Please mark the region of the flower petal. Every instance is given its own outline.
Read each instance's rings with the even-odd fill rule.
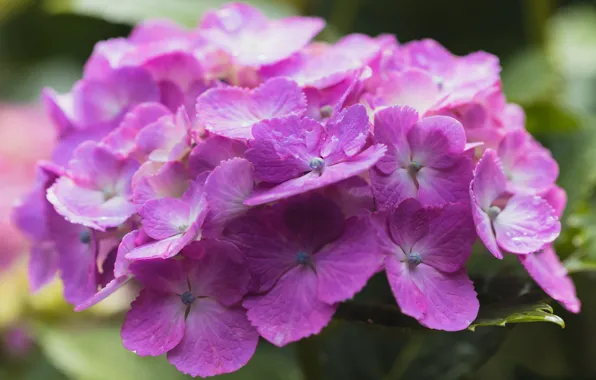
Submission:
[[[144,288],[135,301],[131,302],[131,308],[126,315],[121,332],[123,346],[141,356],[158,356],[166,353],[178,345],[184,336],[185,326],[184,318],[186,307],[176,294],[158,293]]]
[[[561,225],[554,211],[547,202],[538,196],[514,195],[507,203],[504,209],[496,218],[493,223],[496,235],[497,241],[502,248],[510,252],[518,254],[525,254],[537,251],[542,248],[545,244],[553,242],[558,236],[561,229]]]
[[[236,371],[245,365],[254,354],[258,341],[258,334],[247,319],[245,310],[239,306],[233,307],[225,307],[210,299],[196,300],[191,309],[186,324],[184,336],[178,345],[168,353],[168,361],[174,365],[179,371],[192,376],[207,377]]]
[[[256,327],[261,336],[275,345],[280,347],[299,340],[310,335],[319,333],[330,321],[337,307],[320,301],[317,296],[317,275],[308,267],[299,266],[292,269],[279,279],[275,286],[265,294],[248,298],[243,302],[243,306],[248,310],[247,315],[252,325]]]

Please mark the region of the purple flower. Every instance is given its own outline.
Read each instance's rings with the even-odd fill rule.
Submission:
[[[252,90],[236,87],[228,87],[212,89],[206,92],[197,99],[196,109],[198,123],[204,125],[208,131],[223,137],[246,140],[252,139],[251,129],[253,125],[264,120],[293,115],[302,115],[306,109],[306,101],[303,93],[296,83],[288,79],[282,78],[275,78],[264,83],[257,88]]]
[[[133,192],[133,202],[139,207],[143,206],[146,202],[156,199],[167,198],[180,198],[189,187],[190,180],[188,171],[181,162],[175,161],[166,163],[162,166],[155,168],[153,163],[145,164],[136,172],[132,182]],[[151,171],[156,168],[155,172]]]
[[[146,126],[138,134],[136,140],[138,151],[147,156],[150,161],[163,162],[182,160],[186,155],[190,153],[192,140],[191,132],[192,124],[183,106],[180,107],[175,115],[167,115],[160,118],[151,124]]]
[[[354,217],[345,221],[340,209],[330,200],[315,194],[265,208],[253,209],[245,216],[231,223],[225,233],[228,239],[238,246],[245,256],[254,281],[255,295],[245,299],[243,303],[249,319],[263,337],[277,346],[282,346],[318,332],[328,324],[339,302],[352,298],[381,266],[383,256],[376,253],[374,230],[369,217]]]
[[[466,143],[465,133],[461,124],[454,119],[442,116],[427,117],[419,120],[417,112],[410,107],[390,107],[375,113],[373,142],[386,144],[387,152],[371,172],[371,180],[378,207],[383,210],[392,209],[408,198],[416,198],[424,205],[438,205],[450,202],[468,202],[468,189],[472,174],[473,164],[464,152]]]
[[[245,365],[252,356],[257,346],[258,334],[250,324],[240,303],[246,291],[250,278],[239,251],[227,242],[204,240],[187,247],[184,252],[184,258],[133,263],[129,269],[144,287],[126,315],[121,334],[124,346],[142,356],[157,356],[167,353],[168,360],[181,372],[194,376],[206,377],[235,371]]]
[[[116,154],[123,158],[127,158],[131,155],[136,153],[137,149],[136,139],[139,133],[146,127],[155,122],[162,117],[170,114],[169,110],[159,103],[153,102],[139,104],[126,114],[121,124],[104,138],[100,143],[107,147]]]
[[[193,149],[188,159],[188,167],[191,174],[196,176],[202,173],[211,171],[217,167],[222,162],[237,157],[243,157],[247,147],[243,142],[214,135],[216,136],[210,136],[204,140],[199,142]]]
[[[386,255],[385,264],[387,276],[393,293],[403,313],[415,318],[426,327],[450,331],[462,330],[468,327],[477,316],[479,305],[472,281],[467,276],[464,265],[470,255],[476,236],[469,208],[463,204],[448,204],[440,206],[423,207],[420,202],[414,199],[408,199],[403,202],[385,218],[380,219],[380,237],[382,249]]]
[[[204,178],[197,178],[189,187],[180,199],[168,197],[150,200],[145,203],[139,212],[142,218],[143,230],[153,241],[135,248],[128,252],[125,257],[132,260],[142,260],[158,258],[165,259],[176,255],[187,245],[201,237],[201,228],[208,212],[204,191]]]
[[[502,166],[494,150],[487,149],[476,167],[473,180],[470,184],[470,195],[472,202],[472,211],[478,235],[492,254],[498,258],[503,258],[501,248],[509,252],[517,254],[526,254],[540,250],[544,245],[553,242],[559,235],[561,226],[554,210],[544,199],[535,195],[516,194],[508,199],[503,197],[507,188],[507,179]]]
[[[323,125],[316,121],[308,118],[301,119],[295,116],[275,119],[257,124],[253,129],[254,140],[250,142],[250,148],[246,153],[247,159],[252,162],[255,168],[255,178],[271,184],[279,184],[270,188],[261,188],[244,203],[251,206],[268,203],[329,185],[356,175],[367,170],[379,160],[385,152],[385,147],[380,143],[363,150],[369,134],[369,123],[366,111],[362,105],[355,105],[346,109]]]
[[[85,142],[79,146],[69,164],[67,174],[59,178],[48,190],[48,199],[54,206],[57,212],[71,222],[99,230],[118,226],[124,222],[137,211],[132,201],[131,178],[139,166],[137,161],[132,159],[121,159],[107,149],[92,142]]]
[[[231,56],[234,62],[241,65],[256,66],[275,63],[288,57],[302,48],[323,28],[325,23],[322,19],[309,17],[292,17],[270,21],[257,9],[248,5],[240,3],[232,3],[215,11],[207,12],[203,17],[199,26],[200,35]]]
[[[525,255],[519,255],[518,258],[526,270],[541,288],[551,297],[559,302],[568,310],[574,313],[578,313],[581,307],[581,303],[577,298],[574,284],[568,275],[566,268],[560,261],[551,243],[539,251]],[[545,201],[549,203],[559,218],[562,215],[567,199],[565,191],[555,185],[542,195]]]
[[[529,133],[522,129],[509,132],[503,139],[500,144],[497,152],[508,180],[508,184],[507,190],[512,193],[536,194],[547,190],[553,185],[558,175],[558,165],[547,150],[534,141]]]

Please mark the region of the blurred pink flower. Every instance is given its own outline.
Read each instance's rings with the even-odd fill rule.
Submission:
[[[0,190],[0,270],[4,269],[9,266],[18,255],[25,252],[27,243],[23,236],[11,222],[11,210],[13,205],[33,184],[35,177],[35,165],[38,160],[50,157],[55,139],[55,131],[44,114],[41,108],[36,105],[18,105],[5,103],[0,105],[0,181],[1,185]]]

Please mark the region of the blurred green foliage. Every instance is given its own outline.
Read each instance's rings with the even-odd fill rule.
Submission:
[[[504,89],[510,101],[521,103],[527,114],[527,128],[550,149],[560,165],[560,184],[568,192],[569,204],[563,219],[565,230],[556,247],[574,276],[583,305],[582,315],[571,315],[557,308],[554,312],[567,322],[565,331],[557,326],[564,323],[542,299],[520,296],[531,281],[524,277],[511,294],[484,304],[475,332],[429,333],[412,328],[406,316],[400,328],[377,326],[384,318],[368,321],[347,310],[345,320],[335,321],[322,334],[281,350],[261,342],[256,357],[240,372],[220,378],[229,380],[372,379],[433,379],[524,380],[596,378],[596,300],[591,291],[595,284],[596,254],[596,32],[596,4],[592,1],[518,0],[452,1],[358,0],[252,0],[268,14],[277,17],[297,12],[322,16],[331,22],[321,38],[332,39],[349,32],[396,33],[400,41],[426,37],[435,38],[457,54],[484,49],[502,58]],[[148,17],[167,17],[191,26],[204,10],[219,6],[224,0],[0,0],[0,100],[5,101],[35,101],[43,85],[66,91],[80,75],[81,67],[96,41],[127,34],[131,24]],[[121,347],[118,321],[86,324],[65,324],[47,318],[33,322],[32,331],[37,343],[28,356],[20,358],[0,353],[0,379],[33,380],[75,379],[86,380],[186,379],[162,358],[141,358]],[[386,302],[386,284],[376,278],[357,300],[371,302],[368,292]],[[495,276],[514,273],[512,263],[491,261]],[[514,325],[508,324],[533,319],[555,323]],[[476,264],[483,268],[482,256]],[[484,325],[508,325],[504,327],[488,327]]]

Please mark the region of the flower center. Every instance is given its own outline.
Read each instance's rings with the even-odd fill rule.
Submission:
[[[89,230],[85,229],[86,230],[81,231],[79,235],[79,239],[82,244],[89,244],[91,241],[91,234]]]
[[[491,221],[494,221],[499,214],[500,214],[502,210],[497,206],[490,206],[488,210],[487,209],[487,213]]]
[[[314,157],[310,160],[309,164],[310,168],[314,171],[321,172],[323,169],[325,165],[325,161],[322,158],[318,157]]]
[[[418,266],[421,262],[422,264],[422,259],[419,253],[414,252],[410,252],[407,256],[407,260],[410,265],[414,267]]]
[[[326,105],[320,108],[320,114],[321,118],[328,118],[332,116],[333,112],[333,107],[330,106],[330,105]]]
[[[185,291],[180,297],[183,304],[188,306],[192,304],[194,302],[195,298],[191,292],[189,291]]]
[[[311,261],[311,257],[310,256],[307,252],[301,251],[296,256],[296,262],[300,265],[309,265]]]

